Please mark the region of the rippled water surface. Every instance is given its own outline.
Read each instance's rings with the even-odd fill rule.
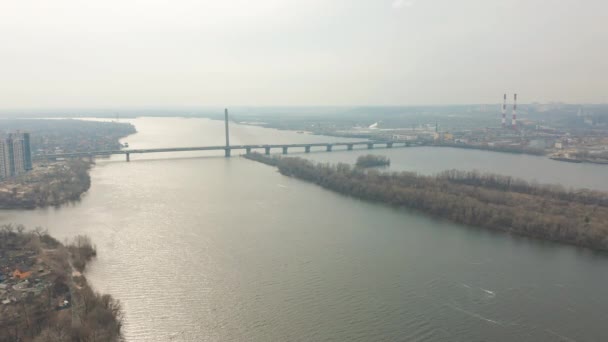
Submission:
[[[460,226],[415,213],[354,200],[281,175],[269,167],[236,157],[227,158],[193,152],[162,155],[136,155],[127,163],[119,156],[98,163],[92,172],[92,187],[80,203],[58,209],[1,212],[0,221],[46,226],[61,239],[84,233],[90,235],[98,246],[99,258],[91,264],[87,275],[96,289],[113,294],[123,302],[126,313],[126,336],[129,341],[376,341],[600,341],[608,339],[608,257],[588,251]],[[537,157],[440,148],[374,149],[375,153],[391,156],[393,170],[413,170],[429,174],[450,168],[486,170],[575,187],[608,188],[607,166],[560,163]],[[125,139],[134,148],[223,144],[223,122],[198,119],[142,118],[133,120],[140,133]],[[233,144],[344,140],[248,126],[233,126]],[[366,151],[299,154],[316,160],[350,162]]]

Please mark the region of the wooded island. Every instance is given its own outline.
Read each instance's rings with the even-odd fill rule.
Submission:
[[[597,250],[608,250],[608,193],[590,190],[568,190],[556,185],[535,185],[522,180],[500,175],[450,170],[434,176],[425,176],[410,172],[383,172],[373,169],[367,170],[340,163],[334,165],[316,163],[302,158],[267,156],[252,152],[246,158],[277,167],[281,174],[311,182],[340,193],[366,200],[419,210],[435,217],[448,219],[454,222],[541,239],[591,248]]]

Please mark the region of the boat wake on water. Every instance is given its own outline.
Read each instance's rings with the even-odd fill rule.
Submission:
[[[445,305],[455,310],[463,313],[467,315],[487,322],[493,324],[500,325],[504,325],[500,322],[483,316],[474,312],[469,311],[461,308],[453,304],[446,303]]]
[[[463,283],[458,284],[462,287],[472,290],[478,290],[480,291],[489,297],[495,297],[496,295],[495,291],[493,291],[479,287],[474,287],[470,285]]]

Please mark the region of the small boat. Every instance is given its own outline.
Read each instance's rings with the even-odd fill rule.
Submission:
[[[129,146],[128,142],[125,142],[123,145],[123,147],[128,148]]]

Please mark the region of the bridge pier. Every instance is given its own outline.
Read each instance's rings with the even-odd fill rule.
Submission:
[[[246,147],[246,154],[250,154],[251,152],[251,147]]]
[[[351,151],[352,149],[353,151],[353,144],[348,144],[347,146],[347,150]]]
[[[126,161],[129,162],[130,162],[130,153],[126,153]]]
[[[305,146],[305,153],[310,153],[311,147],[312,146]]]
[[[270,154],[270,147],[265,147],[265,154],[268,155]]]
[[[368,143],[367,146],[368,149],[373,149],[374,145],[373,143]]]
[[[283,146],[282,148],[282,152],[283,154],[287,154],[288,152],[288,148],[287,146]]]
[[[326,151],[329,152],[331,152],[333,147],[333,145],[327,145],[326,147]]]
[[[388,142],[386,145],[387,148],[392,148],[393,146],[393,142]]]
[[[231,149],[229,148],[225,148],[225,157],[230,157],[231,155]]]

